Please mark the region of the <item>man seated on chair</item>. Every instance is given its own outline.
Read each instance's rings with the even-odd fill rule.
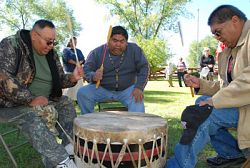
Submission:
[[[196,100],[196,104],[203,106],[207,104],[214,107],[208,118],[196,128],[197,132],[193,136],[189,144],[178,143],[175,147],[175,155],[167,161],[167,168],[194,168],[197,162],[198,155],[204,148],[206,144],[210,142],[217,153],[217,156],[208,158],[207,160],[207,164],[212,167],[229,167],[241,164],[245,161],[245,156],[249,156],[250,140],[250,129],[249,125],[250,117],[250,49],[250,22],[246,17],[244,13],[235,7],[230,5],[222,5],[215,9],[210,15],[208,21],[211,31],[215,38],[223,43],[227,46],[219,56],[218,59],[218,73],[220,81],[209,81],[189,75],[185,75],[185,81],[187,85],[195,88],[197,94],[203,95]],[[237,139],[232,136],[228,130],[228,128],[237,128]]]
[[[74,163],[69,157],[72,153],[69,136],[73,137],[73,120],[76,116],[76,112],[72,101],[67,97],[62,95],[62,88],[70,87],[74,86],[83,74],[83,69],[76,67],[72,74],[64,74],[63,68],[59,60],[59,57],[54,49],[56,37],[56,32],[54,24],[50,21],[46,20],[37,20],[31,30],[20,30],[14,35],[5,38],[1,41],[0,46],[0,113],[8,112],[8,116],[14,117],[14,121],[20,126],[21,130],[34,148],[41,154],[43,162],[46,168],[59,167],[76,167]],[[57,134],[62,140],[62,145],[57,143]],[[67,135],[64,134],[62,128],[69,134]],[[59,123],[63,127],[59,129]]]
[[[148,62],[141,48],[135,44],[128,42],[128,33],[123,27],[119,26],[112,27],[112,32],[109,41],[105,44],[91,51],[88,57],[84,66],[84,71],[86,75],[87,81],[91,83],[85,86],[84,86],[78,90],[77,96],[77,100],[79,105],[81,109],[82,114],[90,113],[94,111],[94,107],[96,102],[101,102],[109,100],[115,100],[119,101],[128,108],[128,111],[133,112],[144,112],[144,102],[143,91],[148,79],[149,71],[149,67]],[[97,85],[98,81],[100,81],[100,86]],[[103,64],[103,68],[101,67]]]

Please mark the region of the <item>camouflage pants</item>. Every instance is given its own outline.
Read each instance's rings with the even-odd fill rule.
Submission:
[[[41,108],[33,108],[26,106],[19,106],[21,107],[5,108],[5,111],[13,114],[13,116],[17,116],[15,119],[15,123],[17,123],[20,128],[22,132],[26,137],[34,148],[41,154],[43,162],[46,168],[50,168],[54,167],[59,163],[64,160],[68,157],[68,155],[64,147],[66,145],[69,143],[67,137],[60,128],[57,124],[55,126],[59,134],[59,136],[62,140],[62,145],[58,144],[54,133],[50,131],[50,128],[48,128],[48,121],[41,114]],[[73,120],[76,116],[76,112],[72,100],[65,96],[63,96],[56,102],[49,102],[49,106],[53,106],[56,110],[58,115],[58,120],[60,124],[72,139],[73,135]]]

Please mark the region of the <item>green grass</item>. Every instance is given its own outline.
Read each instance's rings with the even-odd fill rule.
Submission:
[[[178,142],[181,135],[182,129],[180,123],[180,117],[183,110],[186,106],[193,104],[197,97],[191,97],[190,88],[186,87],[178,88],[178,83],[174,80],[174,87],[168,87],[167,81],[161,80],[156,81],[149,81],[145,89],[145,109],[147,113],[158,115],[164,118],[168,121],[168,158],[172,156],[174,152],[174,145]],[[27,168],[43,168],[42,163],[40,157],[36,151],[29,145],[26,145],[16,150],[15,149],[14,154],[20,167]],[[212,156],[216,154],[210,146],[211,145],[207,145],[205,149],[199,156],[199,160],[196,168],[207,168],[205,161],[208,156]],[[13,167],[11,163],[6,154],[4,153],[2,145],[0,145],[0,168],[11,168]],[[0,129],[1,133],[4,129],[8,129],[9,126],[4,125],[0,123]],[[10,137],[10,141],[14,139],[15,142],[17,137]],[[76,106],[76,109],[79,115],[79,107]],[[95,111],[98,111],[97,107],[95,107]]]

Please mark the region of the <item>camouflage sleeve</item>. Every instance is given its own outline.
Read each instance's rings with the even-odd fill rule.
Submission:
[[[27,104],[32,101],[32,96],[25,83],[25,81],[19,80],[16,76],[17,71],[18,67],[18,55],[16,51],[15,45],[13,44],[13,40],[9,39],[5,38],[7,39],[3,39],[0,43],[0,63],[1,61],[0,68],[0,96],[1,100],[5,100],[5,102],[8,102],[12,104]]]
[[[59,73],[62,85],[62,88],[67,88],[72,87],[76,85],[76,83],[74,83],[70,82],[70,74],[66,74],[63,69],[63,67],[59,59],[59,57],[55,51],[55,57],[58,70],[58,74]]]

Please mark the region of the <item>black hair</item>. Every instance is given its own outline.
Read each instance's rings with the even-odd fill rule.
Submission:
[[[35,29],[37,27],[41,29],[45,28],[46,27],[55,28],[55,26],[51,21],[43,19],[39,20],[37,20],[33,26],[32,30],[33,29]]]
[[[70,47],[70,45],[72,42],[72,38],[70,38],[68,43],[67,46],[68,47]],[[77,39],[74,35],[73,38],[74,40],[78,40]]]
[[[128,34],[125,28],[121,26],[116,26],[112,28],[112,30],[111,37],[116,34],[120,34],[124,36],[126,39],[127,41],[128,39]]]
[[[208,19],[208,23],[206,23],[210,26],[216,23],[220,24],[225,22],[229,20],[234,16],[236,16],[245,22],[247,19],[246,15],[240,10],[237,8],[231,5],[222,5],[218,7],[210,14],[210,15]]]

